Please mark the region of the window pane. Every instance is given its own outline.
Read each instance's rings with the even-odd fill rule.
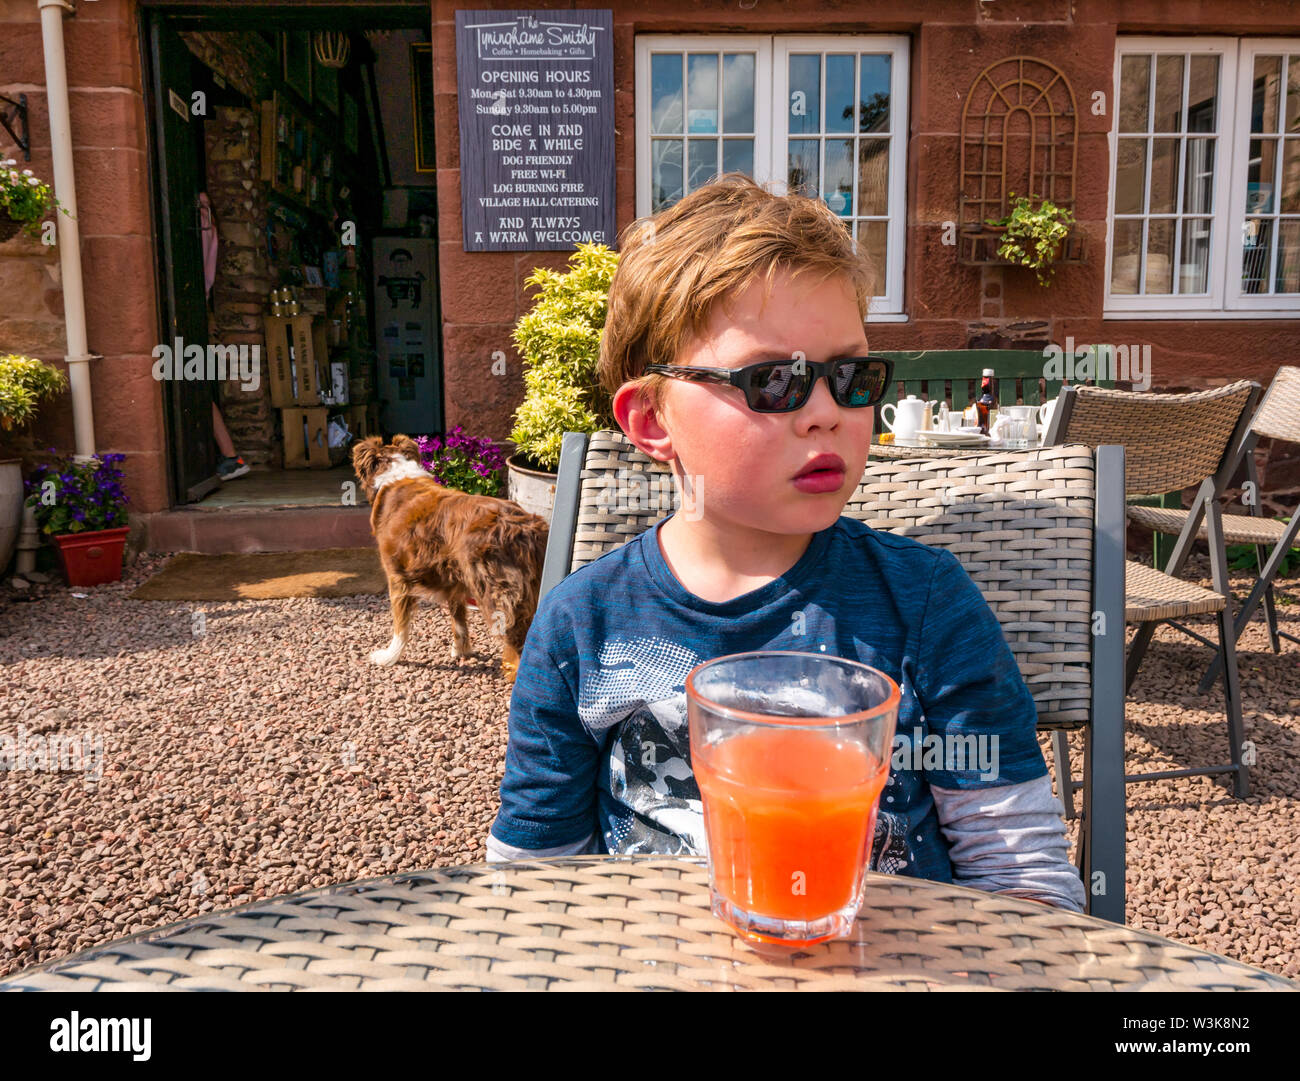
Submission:
[[[708,183],[718,172],[718,139],[687,139],[688,161],[688,190],[694,190]]]
[[[1187,213],[1207,214],[1213,212],[1213,181],[1215,140],[1210,138],[1188,138],[1185,144],[1184,198],[1183,211]]]
[[[1206,293],[1208,288],[1208,282],[1211,218],[1188,218],[1182,222],[1183,229],[1179,286],[1179,293]]]
[[[1143,203],[1146,175],[1146,159],[1147,139],[1130,137],[1118,139],[1115,208],[1115,214],[1138,214],[1143,212]]]
[[[755,58],[753,53],[725,54],[723,66],[724,100],[724,132],[755,132],[754,104],[755,86]]]
[[[1180,140],[1159,138],[1153,140],[1152,161],[1151,168],[1150,213],[1170,213],[1176,210],[1178,175],[1178,155]]]
[[[1165,54],[1156,57],[1156,86],[1154,131],[1182,131],[1184,56]]]
[[[1251,139],[1247,179],[1247,188],[1245,212],[1249,214],[1271,214],[1276,210],[1273,192],[1276,157],[1276,139]]]
[[[887,267],[887,245],[888,223],[881,221],[861,221],[856,223],[855,237],[860,248],[865,250],[873,265],[876,273],[875,294],[880,295],[886,291]]]
[[[1139,261],[1143,224],[1141,220],[1116,220],[1114,227],[1114,242],[1111,269],[1111,293],[1116,294],[1137,294],[1139,282]]]
[[[1291,138],[1285,140],[1284,143],[1279,210],[1284,213],[1293,213],[1300,212],[1300,139]]]
[[[788,153],[787,178],[790,191],[815,196],[819,189],[819,140],[788,140]]]
[[[754,139],[724,139],[723,144],[723,172],[738,171],[752,176],[754,171]]]
[[[1281,56],[1256,56],[1255,61],[1251,121],[1251,133],[1273,133],[1278,131],[1278,110],[1281,73]]]
[[[716,54],[688,54],[687,117],[687,132],[714,133],[718,131],[718,58]]]
[[[1119,132],[1145,132],[1150,130],[1148,123],[1151,55],[1126,55],[1121,58],[1121,77],[1119,119]]]
[[[1146,277],[1144,293],[1149,294],[1167,294],[1172,293],[1174,248],[1174,222],[1170,219],[1151,219],[1148,223],[1148,239],[1145,265]]]
[[[1275,293],[1300,293],[1300,221],[1294,220],[1282,221],[1279,233],[1279,246],[1275,284]]]
[[[652,165],[652,213],[657,211],[679,200],[682,196],[682,160],[683,150],[682,139],[656,139],[651,141]]]
[[[826,88],[825,131],[830,132],[849,132],[854,131],[855,55],[826,55]]]
[[[788,133],[793,134],[817,133],[820,119],[820,55],[795,54],[789,56],[789,74]]]
[[[1300,56],[1292,55],[1288,61],[1288,90],[1287,97],[1286,130],[1293,133],[1300,132]]]
[[[681,133],[683,129],[682,80],[683,57],[675,54],[652,54],[651,61],[652,104],[651,133]]]
[[[875,132],[885,132],[890,130],[890,97],[891,55],[864,54],[860,56],[859,131],[864,133]]]
[[[859,161],[858,206],[857,213],[865,216],[884,215],[888,213],[889,163],[890,139],[880,137],[859,139],[858,155]]]
[[[822,190],[823,197],[832,211],[841,216],[853,216],[853,139],[827,139],[825,146],[825,166]]]
[[[1242,292],[1249,294],[1268,292],[1267,283],[1271,253],[1273,222],[1268,219],[1247,219],[1243,224]]]
[[[1188,116],[1187,131],[1216,131],[1217,93],[1219,58],[1214,55],[1198,55],[1190,57],[1189,84],[1187,108]]]

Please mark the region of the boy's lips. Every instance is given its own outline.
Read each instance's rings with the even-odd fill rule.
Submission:
[[[800,491],[811,494],[819,494],[838,491],[843,487],[846,468],[842,458],[832,454],[823,454],[813,459],[791,480]]]
[[[836,471],[843,473],[846,468],[844,461],[840,456],[833,454],[821,454],[811,460],[796,474],[795,479],[807,476],[812,473],[820,471]]]

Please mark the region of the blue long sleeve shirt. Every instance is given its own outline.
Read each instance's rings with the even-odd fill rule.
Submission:
[[[631,541],[572,573],[543,598],[523,649],[510,707],[508,744],[500,810],[488,838],[489,859],[585,852],[696,854],[706,850],[701,801],[691,768],[684,682],[694,665],[725,654],[764,649],[824,652],[877,667],[899,683],[901,700],[888,784],[881,796],[871,857],[871,869],[1016,893],[1082,911],[1084,894],[1079,874],[1068,861],[1064,827],[1036,735],[1036,709],[993,612],[953,554],[843,517],[816,535],[794,566],[770,583],[724,602],[706,601],[682,587],[663,558],[657,535],[666,518]]]

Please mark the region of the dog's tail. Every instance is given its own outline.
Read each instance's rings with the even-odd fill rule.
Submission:
[[[490,528],[484,531],[482,548],[478,559],[465,569],[466,579],[471,582],[482,612],[492,631],[503,635],[506,643],[520,651],[536,611],[549,530],[546,520],[513,506],[507,506],[500,510]]]

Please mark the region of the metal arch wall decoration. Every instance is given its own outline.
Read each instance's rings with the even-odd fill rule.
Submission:
[[[1001,231],[985,224],[987,218],[1001,218],[1009,212],[1008,191],[1044,198],[1071,210],[1075,208],[1077,159],[1077,112],[1075,94],[1065,74],[1052,63],[1033,56],[1016,55],[999,60],[985,68],[974,80],[962,108],[960,166],[961,185],[960,204],[961,261],[972,264],[1005,263],[996,253]],[[1083,262],[1082,238],[1072,233],[1056,262]]]

